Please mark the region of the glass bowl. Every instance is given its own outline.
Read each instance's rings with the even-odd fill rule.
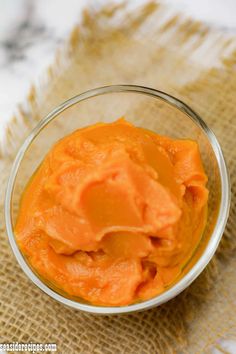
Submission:
[[[11,247],[20,266],[33,283],[51,297],[67,306],[84,311],[97,314],[108,314],[127,313],[151,308],[160,305],[176,296],[192,283],[197,276],[202,272],[214,254],[222,236],[229,212],[230,196],[229,180],[226,166],[220,146],[215,136],[200,117],[189,107],[179,100],[163,92],[150,88],[131,85],[113,85],[94,89],[78,95],[63,103],[41,120],[22,145],[13,164],[7,187],[5,205],[5,213],[6,227]],[[179,279],[162,293],[149,300],[132,304],[128,306],[112,307],[97,306],[90,304],[79,298],[71,297],[43,279],[31,267],[18,247],[14,233],[14,226],[19,206],[20,197],[29,179],[53,144],[58,140],[76,129],[98,122],[111,122],[122,116],[135,125],[149,129],[162,135],[168,135],[174,138],[188,138],[198,141],[204,166],[209,179],[208,183],[209,195],[208,215],[207,224],[200,243],[182,273]]]

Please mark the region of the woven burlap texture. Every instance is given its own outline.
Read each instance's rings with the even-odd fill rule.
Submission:
[[[235,147],[236,125],[236,38],[220,31],[182,17],[163,5],[150,3],[134,10],[130,5],[106,6],[99,9],[91,8],[85,12],[81,24],[75,28],[65,48],[58,53],[54,63],[43,78],[41,84],[32,88],[26,103],[19,108],[19,112],[10,122],[1,148],[0,169],[1,201],[0,268],[0,342],[52,342],[57,343],[59,353],[101,353],[106,354],[130,353],[134,354],[177,353],[210,353],[213,347],[220,350],[223,339],[236,337],[236,258],[235,254],[236,242],[235,230],[236,226],[236,151]],[[176,298],[163,306],[140,313],[125,315],[101,317],[83,313],[63,306],[45,295],[30,282],[19,267],[11,251],[3,225],[3,202],[6,182],[13,159],[20,145],[35,124],[59,103],[81,92],[94,87],[118,83],[130,83],[154,87],[172,94],[184,100],[199,113],[216,134],[222,146],[228,165],[231,176],[232,190],[232,207],[226,230],[216,256],[204,272],[189,288]]]

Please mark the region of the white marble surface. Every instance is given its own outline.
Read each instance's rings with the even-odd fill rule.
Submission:
[[[67,1],[53,0],[0,0],[0,118],[1,122],[0,129],[0,140],[4,130],[4,125],[12,114],[16,109],[16,105],[24,99],[32,82],[37,82],[42,72],[53,60],[56,48],[61,45],[64,39],[72,29],[74,24],[79,20],[81,12],[86,0],[71,0]]]
[[[16,110],[17,104],[24,99],[32,82],[37,83],[43,71],[53,60],[55,51],[63,42],[76,22],[80,20],[81,11],[88,1],[86,0],[0,0],[0,142],[4,132],[4,128],[8,120]],[[228,31],[236,31],[236,0],[165,0],[177,9],[182,9],[186,14]],[[227,353],[232,354],[236,354],[236,342],[223,340],[221,343]],[[218,349],[213,349],[212,354],[220,354]],[[93,0],[92,2],[109,2],[106,0]],[[131,0],[138,4],[146,0]]]

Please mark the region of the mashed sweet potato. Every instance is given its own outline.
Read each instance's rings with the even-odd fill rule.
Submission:
[[[102,305],[119,306],[150,298],[161,292],[177,278],[198,244],[202,235],[206,220],[208,192],[206,188],[207,177],[203,168],[197,142],[189,140],[175,140],[132,125],[123,119],[110,124],[101,123],[78,130],[57,142],[48,153],[28,184],[23,195],[15,228],[16,237],[21,250],[35,270],[44,278],[71,295],[80,297],[94,304]]]

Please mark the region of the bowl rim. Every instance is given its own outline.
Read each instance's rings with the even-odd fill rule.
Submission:
[[[208,264],[213,256],[221,239],[227,220],[229,214],[230,202],[230,182],[224,157],[219,143],[215,135],[199,115],[192,110],[188,105],[171,95],[153,88],[136,85],[125,85],[112,85],[95,88],[79,94],[65,101],[55,108],[44,118],[35,127],[24,141],[19,150],[13,163],[7,185],[5,199],[5,221],[8,238],[13,252],[19,264],[24,272],[33,283],[45,293],[54,299],[63,304],[72,308],[95,314],[105,314],[103,315],[129,313],[144,310],[163,304],[179,294],[193,282]],[[206,135],[215,155],[219,169],[221,184],[221,200],[217,220],[207,245],[203,253],[195,264],[179,281],[167,290],[151,299],[141,302],[124,306],[100,306],[81,303],[67,298],[59,294],[40,280],[27,263],[18,247],[14,234],[11,216],[11,208],[12,194],[19,167],[26,151],[35,138],[45,126],[62,112],[68,108],[80,102],[93,97],[111,93],[120,93],[125,92],[144,94],[162,100],[178,109],[187,115],[202,131]]]

